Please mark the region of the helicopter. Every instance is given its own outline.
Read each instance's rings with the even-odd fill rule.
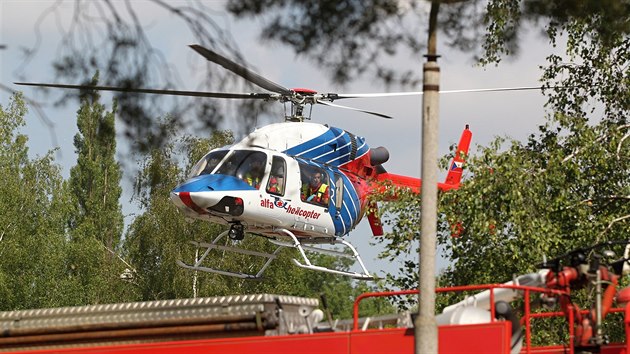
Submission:
[[[19,82],[15,84],[42,87],[78,89],[235,99],[261,99],[267,101],[278,101],[285,104],[285,121],[260,127],[235,144],[210,151],[195,164],[186,180],[175,188],[170,195],[171,201],[185,217],[226,225],[228,229],[209,242],[192,241],[193,245],[204,253],[191,264],[178,260],[178,265],[188,269],[247,279],[261,279],[265,271],[283,248],[298,249],[301,260],[293,259],[294,264],[302,268],[347,276],[362,280],[372,280],[376,277],[371,274],[354,246],[344,239],[366,215],[374,237],[383,235],[383,227],[378,216],[378,206],[368,198],[371,194],[383,192],[385,188],[408,188],[420,194],[421,179],[387,172],[382,165],[389,160],[389,153],[385,147],[370,148],[365,139],[340,128],[309,122],[311,114],[305,115],[305,107],[319,104],[357,111],[388,119],[393,117],[380,113],[331,103],[338,99],[392,96],[417,95],[422,93],[408,92],[377,94],[355,94],[321,93],[305,88],[288,89],[209,49],[197,44],[189,46],[209,61],[219,65],[269,92],[257,93],[233,93],[165,90],[89,85],[75,85]],[[236,253],[262,259],[262,265],[258,271],[249,273],[217,268],[205,265],[213,250]],[[445,181],[437,186],[442,191],[457,189],[461,182],[463,167],[473,135],[467,125],[462,134],[454,157],[450,163]],[[361,271],[340,270],[314,264],[308,252],[312,252],[353,259],[360,267]],[[274,252],[266,253],[239,247],[239,242],[249,235],[263,237],[276,246]]]

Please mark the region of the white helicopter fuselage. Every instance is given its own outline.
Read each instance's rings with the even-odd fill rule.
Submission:
[[[227,225],[242,224],[246,231],[271,236],[278,235],[277,228],[287,229],[303,240],[316,243],[347,234],[360,220],[363,215],[365,206],[365,195],[354,187],[360,183],[361,177],[342,169],[346,164],[362,157],[358,153],[367,154],[368,148],[362,139],[339,129],[311,123],[278,123],[259,129],[228,149],[217,149],[206,155],[193,170],[192,177],[174,190],[171,197],[174,203],[189,217]],[[326,196],[318,201],[311,200],[304,194],[312,174],[320,174],[326,189]],[[254,158],[263,162],[254,185],[248,179],[248,165]],[[274,178],[282,180],[279,190],[269,189]]]
[[[287,171],[296,171],[296,173],[287,173],[285,187],[285,191],[282,195],[269,193],[264,187],[268,184],[270,176],[270,163],[266,168],[258,189],[243,185],[223,190],[189,192],[190,200],[199,208],[192,208],[181,200],[181,192],[173,192],[172,199],[177,206],[189,217],[226,225],[238,222],[242,223],[248,231],[265,234],[274,233],[276,228],[285,228],[295,232],[298,236],[323,237],[331,237],[335,235],[333,222],[328,213],[328,208],[320,205],[316,205],[302,201],[301,194],[301,181],[297,162],[286,155]],[[225,207],[221,210],[214,210],[210,208],[217,205],[226,197],[233,197],[238,198],[242,201],[243,211],[241,215],[230,215],[229,210],[230,206]],[[248,149],[252,151],[265,152],[259,149]],[[271,156],[281,156],[285,155],[276,153]]]

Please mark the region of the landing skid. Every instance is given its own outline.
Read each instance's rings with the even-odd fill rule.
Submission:
[[[293,243],[289,243],[277,240],[269,240],[274,244],[285,247],[292,247],[298,249],[305,263],[302,263],[296,259],[293,259],[294,264],[302,268],[335,274],[347,276],[357,279],[364,280],[373,280],[375,279],[366,268],[359,254],[353,246],[347,241],[334,238],[330,243],[336,245],[342,245],[351,250],[351,254],[339,251],[327,249],[319,247],[303,245],[291,231],[284,229],[276,229],[279,231],[288,236],[292,239]],[[305,249],[307,251],[339,257],[352,259],[358,262],[363,272],[361,273],[332,269],[312,264],[305,252]]]
[[[298,249],[303,260],[303,263],[293,258],[294,264],[302,268],[346,276],[362,280],[374,280],[375,278],[367,270],[360,256],[354,247],[348,242],[344,240],[332,239],[330,244],[337,245],[342,245],[350,249],[351,254],[335,250],[306,245],[299,241],[297,237],[290,231],[286,229],[275,229],[281,234],[288,237],[287,241],[275,239],[269,239],[269,241],[278,247],[271,253],[267,253],[248,250],[239,247],[222,245],[218,242],[227,235],[229,231],[226,231],[218,235],[211,243],[191,241],[191,244],[200,249],[205,249],[204,253],[200,256],[192,266],[181,261],[177,261],[178,265],[184,268],[197,271],[201,271],[235,277],[246,279],[261,279],[264,272],[271,263],[277,256],[280,250],[285,247]],[[257,257],[264,258],[265,262],[256,274],[251,274],[218,269],[204,266],[202,264],[213,248],[219,250]],[[360,265],[362,272],[353,272],[334,269],[329,268],[312,264],[305,251],[352,259],[356,261]]]

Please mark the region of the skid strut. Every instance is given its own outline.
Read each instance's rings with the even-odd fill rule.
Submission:
[[[283,246],[279,246],[273,253],[267,253],[254,251],[232,246],[228,246],[217,244],[221,239],[227,235],[229,231],[226,231],[222,233],[210,243],[191,241],[192,244],[199,248],[205,248],[206,250],[192,266],[181,261],[177,261],[177,264],[182,267],[188,269],[213,273],[241,278],[248,279],[261,279],[263,273],[266,269],[277,256],[278,252]],[[219,250],[257,257],[266,258],[266,261],[256,274],[251,274],[239,272],[235,272],[202,266],[202,264],[213,248]]]

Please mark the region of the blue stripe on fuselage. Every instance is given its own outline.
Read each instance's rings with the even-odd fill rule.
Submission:
[[[318,161],[335,166],[339,166],[349,162],[352,149],[350,134],[343,130],[335,127],[330,127],[328,131],[317,137],[286,150],[284,152],[289,155]],[[359,137],[355,137],[357,145],[357,151],[356,156],[363,156],[369,149],[363,138]]]
[[[233,176],[216,174],[205,174],[192,178],[177,186],[172,192],[189,192],[212,191],[227,191],[250,190],[255,190],[255,188],[251,186],[244,181]]]
[[[325,149],[327,145],[333,144],[344,132],[338,129],[333,129],[329,128],[326,132],[319,136],[304,142],[291,148],[284,152],[290,155],[303,157],[308,158],[313,158],[311,157],[318,154],[313,152],[318,149],[324,148]]]

